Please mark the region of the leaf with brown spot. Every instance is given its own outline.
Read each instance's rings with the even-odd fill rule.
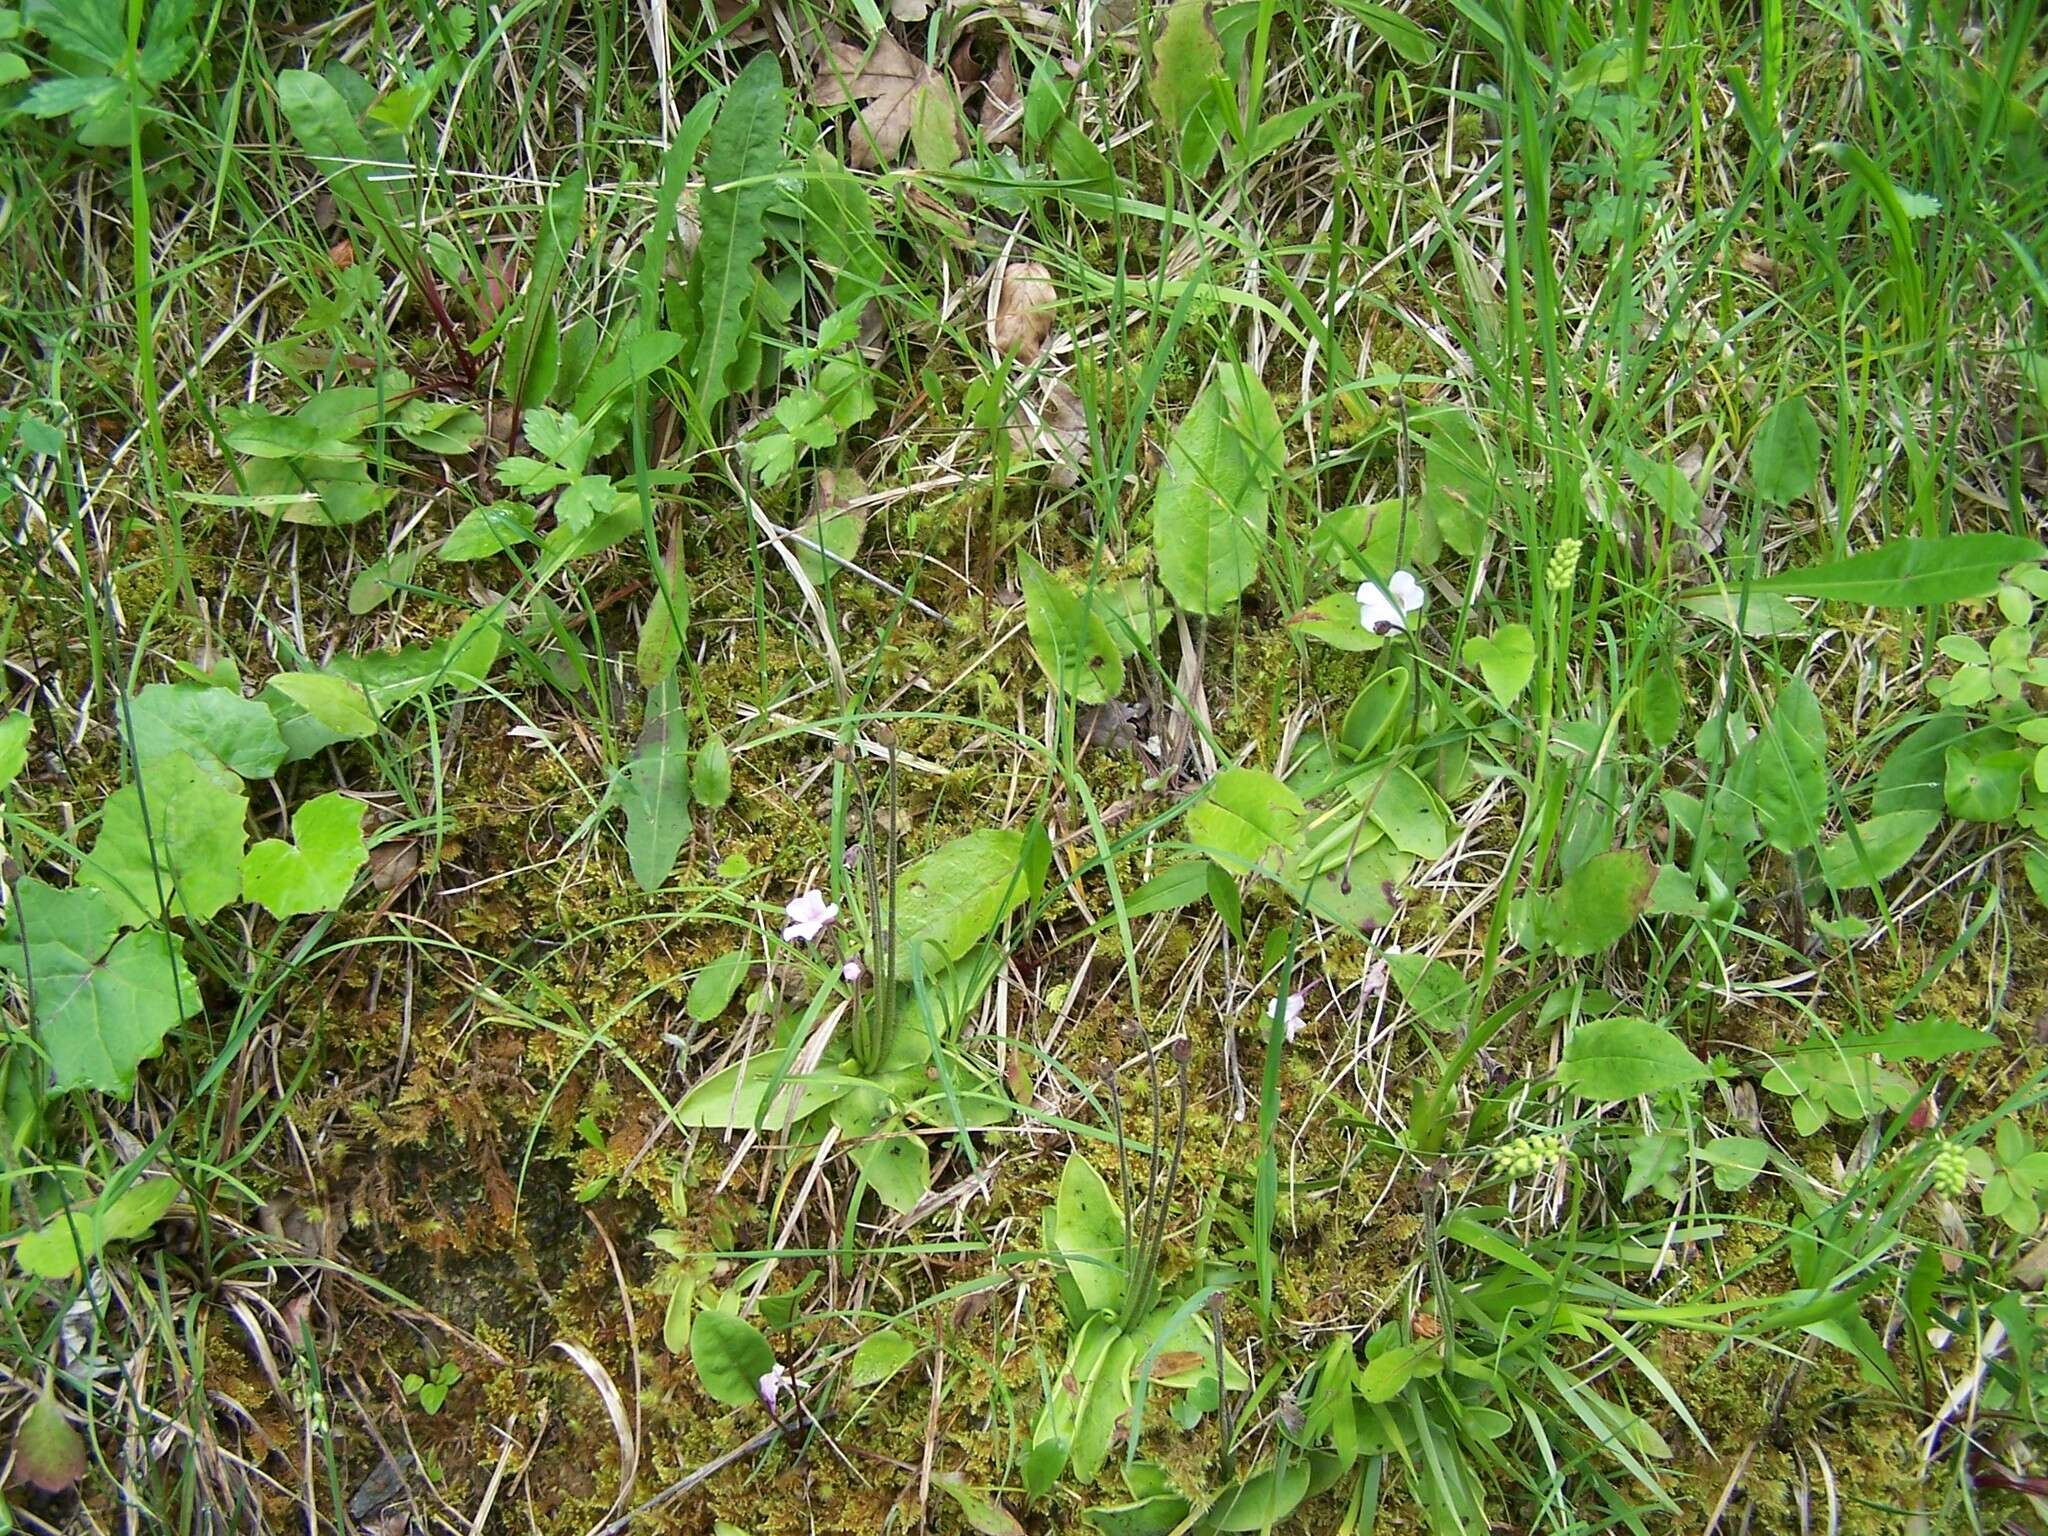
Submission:
[[[1153,1373],[1156,1377],[1169,1377],[1202,1367],[1211,1358],[1198,1351],[1188,1350],[1169,1350],[1161,1353],[1154,1362]]]
[[[17,1427],[14,1442],[14,1467],[16,1477],[44,1494],[59,1494],[73,1487],[85,1473],[87,1462],[86,1444],[68,1420],[48,1389],[29,1406]]]

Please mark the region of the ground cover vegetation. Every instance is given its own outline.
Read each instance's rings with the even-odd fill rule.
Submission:
[[[307,7],[174,0],[31,0],[0,11],[0,854],[0,1385],[7,1529],[634,1532],[2029,1532],[2048,1524],[2038,1379],[2048,1255],[2048,548],[2048,53],[2036,5],[1765,0],[1118,0],[1051,6],[921,0]]]

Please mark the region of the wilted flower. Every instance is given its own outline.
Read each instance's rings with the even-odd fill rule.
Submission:
[[[784,942],[803,944],[815,939],[836,921],[840,911],[837,904],[826,901],[823,891],[811,890],[803,893],[786,905],[785,911],[789,921],[781,931]]]
[[[858,982],[864,974],[864,969],[859,959],[848,959],[842,967],[841,974],[844,981],[850,984]]]
[[[1407,629],[1409,616],[1419,611],[1425,604],[1425,592],[1416,577],[1407,570],[1395,572],[1384,587],[1370,580],[1361,583],[1357,591],[1361,625],[1371,633],[1382,634]]]

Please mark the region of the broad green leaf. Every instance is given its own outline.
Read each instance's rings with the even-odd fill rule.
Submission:
[[[699,1022],[709,1022],[724,1012],[748,973],[752,961],[745,950],[733,950],[713,960],[697,974],[685,999],[685,1010],[689,1017]]]
[[[1084,1486],[1093,1482],[1104,1468],[1119,1419],[1129,1412],[1131,1401],[1130,1374],[1136,1342],[1129,1334],[1119,1331],[1111,1335],[1085,1381],[1075,1415],[1069,1457],[1076,1482]]]
[[[1420,1340],[1402,1344],[1396,1344],[1369,1359],[1356,1376],[1356,1392],[1366,1403],[1385,1403],[1393,1401],[1414,1381],[1439,1374],[1442,1368],[1442,1346],[1434,1340]]]
[[[866,185],[854,176],[823,146],[813,146],[800,191],[805,217],[804,231],[810,253],[826,270],[834,273],[834,300],[841,305],[861,302],[882,289],[889,259],[876,234],[874,213]]]
[[[764,216],[777,195],[776,178],[784,163],[783,139],[788,112],[779,66],[772,51],[758,52],[729,88],[708,137],[699,207],[701,232],[689,284],[699,325],[692,362],[698,415],[704,419],[730,392],[726,374],[738,356],[755,281],[753,264],[765,247]]]
[[[830,583],[845,563],[851,563],[859,553],[866,526],[865,514],[835,501],[812,512],[792,530],[797,559],[814,584],[822,588]],[[845,475],[850,472],[826,470],[825,474]],[[849,494],[865,494],[863,487]]]
[[[1945,755],[1944,800],[1950,813],[1960,819],[1988,823],[2008,822],[2017,815],[2031,758],[2027,752],[2015,749],[1981,748],[1968,744],[1949,747]]]
[[[1365,849],[1337,867],[1319,873],[1305,885],[1288,884],[1291,895],[1306,908],[1335,923],[1361,933],[1371,934],[1393,922],[1402,901],[1401,888],[1414,873],[1415,859],[1387,846]]]
[[[1171,620],[1171,609],[1151,582],[1142,576],[1098,584],[1092,595],[1096,609],[1119,655],[1127,659],[1150,647]]]
[[[1450,834],[1447,819],[1434,794],[1409,769],[1391,764],[1383,772],[1352,780],[1348,788],[1369,806],[1369,817],[1384,833],[1391,844],[1403,852],[1424,860],[1440,859],[1449,848]]]
[[[1791,571],[1751,584],[1750,592],[1811,597],[1870,607],[1925,607],[1985,597],[1996,591],[2007,568],[2048,559],[2048,551],[2038,539],[2015,534],[1984,532],[1923,537],[1901,537],[1843,559]]]
[[[27,745],[31,726],[30,717],[24,712],[17,711],[0,718],[0,792],[4,792],[21,772],[27,762]]]
[[[721,735],[713,731],[707,738],[696,754],[691,773],[691,792],[696,804],[715,811],[729,802],[731,794],[731,756],[729,748]]]
[[[1473,988],[1456,966],[1442,959],[1407,951],[1392,951],[1384,956],[1387,972],[1409,1008],[1430,1028],[1445,1033],[1465,1027],[1472,1020]]]
[[[177,1197],[180,1187],[175,1179],[160,1177],[137,1180],[116,1196],[45,1217],[43,1227],[23,1238],[14,1251],[15,1261],[29,1273],[52,1280],[76,1278],[85,1264],[97,1258],[109,1242],[133,1240],[149,1234]]]
[[[649,698],[646,718],[634,758],[620,770],[617,793],[626,815],[625,839],[633,878],[643,891],[653,893],[666,884],[691,830],[687,714],[672,679],[656,688]]]
[[[115,940],[122,925],[115,906],[98,891],[80,885],[62,891],[27,877],[16,885],[17,902],[7,933],[0,937],[0,964],[29,989],[56,1090],[87,1087],[123,1096],[132,1090],[137,1063],[158,1053],[169,1030],[201,1009],[197,986],[182,962],[180,941],[153,926]]]
[[[1842,1036],[1838,1049],[1847,1054],[1872,1053],[1889,1062],[1934,1061],[1990,1049],[2000,1043],[1995,1032],[1971,1028],[1950,1017],[1936,1016],[1913,1022],[1898,1021],[1875,1033]]]
[[[300,761],[341,742],[374,736],[380,724],[366,693],[359,684],[328,673],[282,673],[267,681],[262,695],[286,748],[285,761]]]
[[[1444,544],[1433,517],[1420,499],[1395,497],[1340,508],[1324,517],[1310,536],[1310,553],[1333,564],[1348,581],[1386,581],[1394,571],[1435,564]]]
[[[1722,1192],[1735,1192],[1748,1187],[1769,1165],[1773,1150],[1768,1142],[1756,1137],[1735,1136],[1715,1138],[1701,1147],[1698,1157],[1710,1167],[1715,1187]]]
[[[914,1339],[897,1328],[886,1328],[869,1336],[855,1349],[847,1369],[847,1382],[854,1388],[873,1386],[891,1379],[916,1356],[918,1349]]]
[[[395,200],[378,176],[388,173],[363,133],[355,114],[328,77],[305,70],[290,69],[277,76],[277,99],[296,140],[325,177],[335,202],[370,229],[379,239],[391,238],[402,227]]]
[[[1285,621],[1291,630],[1341,651],[1359,653],[1374,651],[1385,645],[1387,637],[1367,628],[1363,622],[1359,603],[1353,590],[1347,588],[1330,594],[1295,612]]]
[[[1807,627],[1806,615],[1784,596],[1760,590],[1753,584],[1746,592],[1719,590],[1684,595],[1676,599],[1679,607],[1725,626],[1742,635],[1753,638],[1775,638],[1803,633]]]
[[[1845,889],[1875,886],[1898,872],[1919,850],[1940,820],[1939,812],[1913,809],[1883,813],[1860,823],[1819,847],[1819,859],[1823,878],[1830,887]]]
[[[292,816],[294,843],[269,838],[249,848],[243,863],[244,895],[280,919],[337,908],[347,896],[357,874],[369,860],[362,832],[365,804],[338,793],[327,793],[303,804]]]
[[[1584,1021],[1567,1035],[1557,1076],[1560,1083],[1579,1097],[1606,1103],[1659,1093],[1705,1078],[1708,1069],[1674,1032],[1659,1024],[1640,1017],[1614,1016]]]
[[[947,1470],[934,1473],[932,1481],[950,1497],[960,1512],[962,1523],[981,1536],[1024,1536],[1024,1527],[989,1494],[968,1484],[963,1474],[957,1471]]]
[[[716,1401],[734,1407],[760,1403],[759,1382],[775,1368],[773,1349],[755,1326],[727,1312],[709,1309],[698,1312],[690,1327],[689,1350],[693,1368],[706,1394]]]
[[[86,1442],[69,1421],[56,1400],[52,1388],[47,1387],[33,1401],[18,1423],[13,1443],[13,1468],[15,1477],[44,1495],[64,1494],[84,1476],[89,1463]]]
[[[1174,0],[1154,47],[1149,93],[1163,123],[1177,132],[1197,108],[1209,102],[1214,82],[1222,77],[1222,51],[1209,16],[1207,0]]]
[[[143,769],[143,788],[127,783],[108,798],[95,845],[76,871],[79,882],[101,890],[126,926],[153,922],[162,911],[199,922],[209,918],[240,895],[247,801],[241,790],[221,786],[187,754],[173,751],[148,760]]]
[[[1162,581],[1181,609],[1196,614],[1221,614],[1254,582],[1267,540],[1269,494],[1286,462],[1283,428],[1263,384],[1246,365],[1232,364],[1222,367],[1189,410],[1170,441],[1154,508],[1154,538]]]
[[[1675,667],[1666,659],[1652,666],[1640,687],[1633,713],[1645,740],[1654,748],[1666,748],[1677,738],[1683,723],[1684,697]]]
[[[353,616],[359,617],[372,612],[410,587],[414,572],[430,551],[424,546],[416,546],[380,557],[363,569],[350,584],[346,599],[346,610]]]
[[[485,435],[486,425],[482,415],[476,408],[459,402],[413,399],[402,405],[393,420],[393,427],[402,438],[422,451],[448,457],[473,451]]]
[[[451,635],[428,645],[408,645],[397,650],[335,659],[325,671],[358,685],[366,695],[370,708],[380,716],[398,705],[420,699],[441,688],[474,689],[486,682],[497,660],[503,636],[498,620],[480,612],[467,620]]]
[[[1274,775],[1261,769],[1241,767],[1222,771],[1185,815],[1185,834],[1189,844],[1238,873],[1260,866],[1274,853],[1286,851],[1294,846],[1305,808],[1297,795]]]
[[[1099,704],[1121,693],[1125,679],[1122,659],[1100,613],[1094,592],[1073,593],[1027,552],[1019,552],[1020,583],[1026,610],[1026,622],[1034,657],[1056,689],[1083,704]]]
[[[149,765],[169,753],[183,753],[225,788],[239,789],[239,780],[269,778],[286,758],[286,746],[268,708],[227,689],[192,683],[152,684],[130,699],[126,714],[132,727],[134,752],[146,775]]]
[[[1395,7],[1377,3],[1373,0],[1337,0],[1339,8],[1356,18],[1382,39],[1396,56],[1409,65],[1420,66],[1432,63],[1438,52],[1436,41],[1425,28]]]
[[[1339,730],[1338,743],[1343,752],[1355,761],[1363,761],[1383,746],[1391,746],[1406,738],[1405,726],[1411,688],[1409,672],[1403,667],[1382,672],[1364,685],[1346,712]]]
[[[1063,1167],[1051,1220],[1051,1242],[1066,1260],[1069,1274],[1090,1312],[1111,1312],[1122,1300],[1126,1287],[1124,1217],[1105,1181],[1092,1165],[1078,1155],[1069,1155]]]
[[[534,508],[520,502],[501,501],[473,508],[453,528],[437,551],[437,558],[445,562],[457,563],[495,557],[523,544],[537,542]]]
[[[1506,478],[1496,466],[1496,455],[1469,415],[1447,412],[1434,417],[1420,435],[1424,450],[1422,509],[1434,523],[1444,543],[1468,559],[1476,559],[1501,514]]]
[[[1168,1491],[1149,1494],[1125,1504],[1088,1507],[1081,1511],[1082,1519],[1100,1536],[1169,1536],[1182,1525],[1191,1511],[1189,1499],[1177,1493]]]
[[[1819,701],[1805,681],[1795,678],[1781,689],[1765,727],[1746,748],[1739,766],[1739,790],[1749,799],[1766,843],[1783,851],[1794,851],[1813,845],[1827,811],[1826,732]]]
[[[1969,721],[1959,713],[1941,713],[1924,720],[1891,749],[1877,777],[1869,808],[1874,817],[1900,811],[1925,811],[1939,813],[1944,807],[1945,753],[1970,733]]]
[[[673,540],[658,572],[646,615],[641,624],[635,658],[637,675],[643,687],[653,691],[672,678],[686,644],[691,606],[690,584],[682,566],[682,547],[679,540]]]
[[[960,960],[1012,912],[1036,894],[1043,872],[1028,867],[1026,834],[1015,829],[982,829],[951,840],[900,871],[896,888],[891,939],[895,974],[900,981],[920,970],[936,971],[940,963]],[[935,949],[944,959],[935,963],[930,952]]]
[[[1270,1467],[1224,1489],[1203,1517],[1204,1529],[1221,1532],[1265,1532],[1280,1526],[1306,1498],[1311,1481],[1311,1467],[1305,1455],[1299,1455],[1282,1466]]]
[[[788,1053],[779,1047],[751,1055],[707,1075],[692,1086],[675,1108],[675,1123],[682,1127],[781,1132],[806,1113],[830,1105],[849,1092],[854,1081],[820,1075],[800,1080],[788,1066]]]
[[[1752,484],[1759,497],[1768,504],[1783,507],[1804,496],[1813,488],[1818,472],[1821,447],[1820,431],[1804,401],[1794,398],[1777,403],[1761,422],[1750,448],[1750,472]]]
[[[1584,957],[1600,953],[1616,945],[1647,909],[1656,877],[1656,862],[1642,850],[1616,850],[1594,857],[1581,866],[1539,906],[1535,925],[1540,936],[1562,955]]]
[[[1504,709],[1511,705],[1528,686],[1533,676],[1536,654],[1533,634],[1527,625],[1517,622],[1501,626],[1491,637],[1469,637],[1464,644],[1464,658],[1468,664],[1477,668],[1495,699]]]

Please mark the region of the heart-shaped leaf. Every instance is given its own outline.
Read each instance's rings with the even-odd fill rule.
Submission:
[[[308,913],[334,910],[346,897],[356,875],[369,860],[362,832],[365,804],[338,793],[328,793],[302,805],[292,816],[294,844],[271,838],[250,847],[243,861],[243,881],[246,898],[259,903],[280,920]]]
[[[1464,644],[1464,655],[1467,662],[1478,670],[1496,701],[1504,708],[1512,704],[1527,688],[1533,675],[1536,654],[1533,635],[1527,624],[1511,623],[1501,626],[1491,637],[1471,637]]]

